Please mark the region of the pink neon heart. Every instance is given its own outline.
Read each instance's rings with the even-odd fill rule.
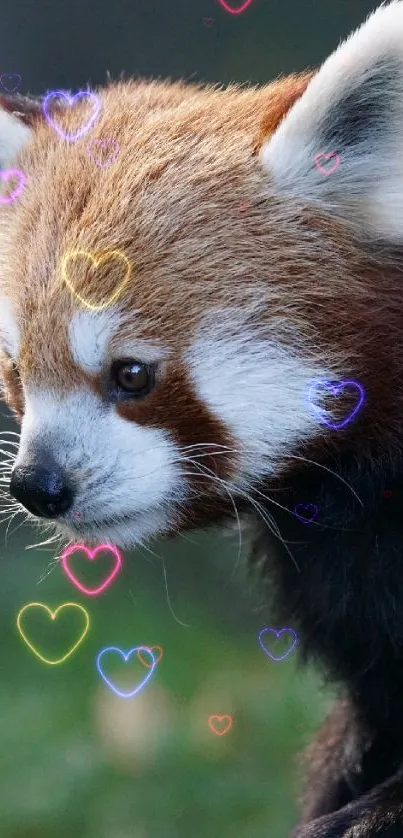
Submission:
[[[321,152],[316,154],[314,160],[316,166],[321,173],[327,176],[333,172],[337,169],[340,163],[340,155],[336,152],[331,152],[327,153]],[[320,164],[319,159],[326,161],[334,159],[334,164],[330,168],[326,168]]]
[[[7,196],[0,195],[0,204],[11,204],[14,200],[20,196],[24,188],[26,181],[26,177],[22,171],[15,169],[11,169],[9,170],[0,170],[0,178],[3,183],[7,183],[8,179],[17,179],[18,181],[17,185],[13,191]]]
[[[122,564],[121,556],[116,546],[105,544],[100,545],[93,549],[88,548],[83,544],[74,544],[67,547],[63,552],[61,558],[61,564],[66,574],[72,583],[83,593],[94,596],[102,592],[113,580],[119,571]],[[102,584],[95,589],[88,588],[79,581],[68,565],[68,560],[71,554],[80,551],[84,552],[90,561],[94,560],[99,552],[104,551],[112,553],[115,559],[114,565],[111,571]]]
[[[90,141],[87,146],[89,155],[95,164],[103,168],[108,166],[115,162],[117,156],[120,150],[119,144],[115,140],[104,138],[106,139],[98,139]],[[107,154],[103,154],[103,150],[107,151]]]
[[[221,6],[228,12],[232,14],[239,14],[246,10],[251,4],[253,0],[246,0],[240,7],[236,8],[230,5],[224,0],[218,0]]]

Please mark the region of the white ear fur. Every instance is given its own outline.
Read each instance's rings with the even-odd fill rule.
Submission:
[[[358,231],[366,236],[388,239],[395,242],[403,241],[403,1],[395,0],[386,6],[382,6],[328,58],[273,135],[264,145],[261,152],[261,161],[276,190],[319,205],[328,212],[348,220]]]
[[[13,160],[22,147],[27,143],[31,135],[31,129],[21,122],[15,116],[4,110],[0,109],[0,169],[6,169]]]

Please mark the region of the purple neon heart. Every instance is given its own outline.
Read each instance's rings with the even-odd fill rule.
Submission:
[[[101,107],[101,103],[99,97],[94,93],[90,91],[80,91],[72,96],[64,91],[52,91],[45,96],[42,105],[42,109],[46,120],[62,138],[72,142],[78,139],[86,133],[91,127],[99,114]],[[92,102],[93,107],[92,112],[82,127],[74,133],[64,131],[62,128],[49,112],[49,108],[53,101],[61,100],[60,98],[65,99],[67,104],[70,108],[78,101],[85,98]]]
[[[299,520],[304,523],[311,523],[315,519],[318,514],[319,510],[315,504],[309,503],[308,504],[298,503],[294,509],[294,513]],[[309,518],[308,516],[303,514],[303,510],[310,510],[311,513]],[[300,512],[297,511],[300,510]]]
[[[269,657],[274,661],[280,661],[285,659],[291,652],[295,646],[298,641],[298,637],[296,632],[291,628],[283,628],[278,631],[271,627],[266,627],[260,631],[258,639],[259,639],[259,643],[265,654]],[[264,644],[262,639],[263,635],[269,633],[270,633],[275,635],[278,640],[283,633],[287,633],[291,635],[293,639],[289,649],[281,656],[277,656],[272,653]]]
[[[137,694],[146,684],[152,676],[154,672],[157,663],[151,650],[147,647],[140,646],[132,648],[126,653],[118,647],[105,647],[98,655],[96,661],[96,665],[99,672],[104,681],[112,690],[117,696],[124,698],[130,698]],[[106,675],[101,665],[101,659],[103,655],[109,652],[113,652],[118,653],[123,659],[126,664],[132,655],[138,652],[138,651],[145,652],[150,655],[152,662],[151,666],[146,675],[132,691],[128,692],[124,692],[118,689],[112,681]]]
[[[0,195],[0,204],[7,204],[11,203],[20,196],[25,186],[26,180],[26,176],[22,171],[16,169],[12,169],[8,170],[0,170],[0,179],[5,185],[9,179],[19,179],[17,185],[14,189],[8,196],[4,196]]]
[[[310,385],[308,397],[311,407],[319,417],[321,422],[333,429],[338,430],[346,426],[355,416],[363,404],[365,397],[364,388],[358,382],[351,380],[346,380],[340,381],[337,385],[325,380],[317,380]],[[357,397],[357,402],[344,419],[338,422],[333,422],[326,417],[326,412],[316,404],[314,400],[318,395],[318,388],[321,387],[329,392],[330,391],[334,396],[338,396],[347,386],[351,387],[356,391]]]
[[[14,93],[19,87],[21,83],[21,75],[17,74],[2,74],[0,77],[0,82],[3,88],[9,93]],[[17,83],[13,86],[9,86],[5,83],[5,79],[13,80],[17,80]]]

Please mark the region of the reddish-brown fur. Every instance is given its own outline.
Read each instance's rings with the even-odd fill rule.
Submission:
[[[143,82],[114,85],[101,93],[102,113],[91,131],[91,139],[112,138],[121,146],[115,165],[99,170],[88,155],[87,136],[72,144],[64,142],[38,114],[28,115],[34,125],[35,137],[15,162],[28,176],[27,186],[18,204],[1,213],[2,287],[24,317],[19,368],[23,382],[56,387],[61,392],[82,381],[97,389],[97,382],[74,363],[70,355],[66,328],[79,304],[62,279],[61,258],[79,248],[97,256],[113,249],[121,250],[132,264],[132,274],[119,299],[126,311],[140,312],[119,334],[160,340],[172,350],[165,367],[170,371],[156,396],[125,410],[128,417],[143,424],[163,423],[183,445],[202,438],[224,445],[232,444],[224,428],[199,402],[178,360],[209,308],[232,306],[246,316],[259,297],[265,301],[260,313],[249,316],[269,324],[286,314],[288,325],[296,327],[321,361],[329,360],[345,374],[358,375],[369,397],[363,423],[372,429],[372,434],[394,433],[401,413],[400,386],[387,359],[402,334],[393,269],[385,277],[383,252],[381,276],[375,253],[370,268],[367,255],[342,222],[323,216],[303,204],[276,197],[261,168],[255,151],[305,89],[312,73],[283,79],[264,88],[219,90],[175,83]],[[90,262],[82,259],[73,276],[76,290],[98,305],[109,298],[122,278],[122,265],[105,260],[94,270]],[[215,457],[214,469],[222,476],[229,475],[234,458]],[[66,128],[75,129],[77,116],[69,111],[58,117]],[[391,406],[383,394],[396,388],[396,403]],[[321,433],[310,451],[315,457],[324,440]],[[380,294],[388,301],[382,308],[374,304]],[[172,410],[172,393],[182,410]],[[345,435],[346,445],[354,433],[354,426]],[[77,105],[78,119],[88,105]],[[281,325],[275,331],[275,339],[282,340]],[[15,215],[10,234],[8,216]],[[206,519],[205,506],[199,517]]]
[[[301,356],[312,357],[344,377],[359,378],[368,396],[362,418],[337,438],[319,428],[316,439],[304,445],[303,455],[323,463],[329,453],[351,454],[362,482],[371,485],[371,454],[401,451],[402,394],[400,357],[403,349],[401,303],[402,252],[357,240],[347,224],[301,200],[281,198],[260,166],[257,151],[307,86],[311,73],[284,79],[261,89],[212,89],[165,83],[144,82],[114,85],[101,93],[103,109],[90,138],[113,138],[121,147],[115,165],[98,171],[88,155],[87,137],[70,147],[32,110],[28,118],[34,126],[35,138],[15,163],[29,176],[26,189],[17,205],[3,210],[0,231],[1,287],[14,303],[22,332],[18,365],[23,383],[54,388],[60,394],[81,383],[103,396],[102,378],[83,372],[70,355],[67,327],[78,304],[64,283],[60,267],[64,254],[80,249],[96,255],[119,248],[132,262],[133,276],[120,297],[128,318],[118,335],[161,341],[169,351],[157,378],[157,389],[143,402],[115,407],[122,417],[140,424],[167,428],[180,445],[209,441],[230,447],[234,444],[226,428],[197,397],[182,357],[204,316],[217,308],[234,308],[234,319],[266,326],[266,333],[287,346],[289,335],[300,335]],[[278,573],[289,612],[304,623],[304,609],[314,614],[303,635],[310,640],[335,613],[326,641],[337,664],[342,610],[357,576],[359,585],[367,567],[361,555],[352,578],[347,548],[334,553],[340,564],[340,600],[326,560],[315,565],[313,553],[305,557],[303,537],[298,529],[293,542],[302,555],[301,574],[280,561]],[[357,755],[349,749],[349,722],[354,713],[339,718],[337,711],[313,755],[313,777],[323,799],[305,804],[307,819],[330,810],[333,804],[326,798],[337,760],[344,784],[344,759],[360,761],[367,744],[357,725]],[[232,510],[230,500],[219,499],[215,485],[199,476],[193,486],[206,483],[184,518],[177,521],[178,530],[213,523]],[[109,298],[121,278],[117,267],[101,263],[95,272],[88,264],[73,275],[77,291],[101,302]],[[206,461],[219,477],[233,472],[237,456],[229,453]],[[22,413],[21,391],[10,367],[4,374],[9,402]],[[302,485],[321,493],[325,478],[319,474]],[[337,788],[329,792],[335,807],[345,805]],[[354,654],[363,639],[358,625],[351,646]],[[75,127],[75,117],[69,112],[62,117],[65,126]],[[308,835],[342,836],[342,831],[314,831]],[[351,664],[347,654],[341,653],[340,673]],[[365,682],[353,687],[374,699]],[[294,461],[291,467],[298,486],[298,469],[307,469]],[[371,521],[358,519],[359,527],[371,531]],[[286,494],[289,463],[282,463]],[[372,723],[380,707],[369,702]],[[328,544],[337,529],[337,522],[329,527]],[[324,592],[331,605],[321,614]],[[349,607],[347,623],[354,623],[354,608]],[[355,470],[346,468],[346,486]],[[310,571],[317,587],[309,589]],[[393,564],[383,557],[386,571]],[[379,774],[387,777],[388,765]]]

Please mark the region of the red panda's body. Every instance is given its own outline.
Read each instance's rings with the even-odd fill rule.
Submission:
[[[0,208],[0,333],[5,396],[22,422],[21,442],[10,484],[11,493],[34,515],[52,520],[73,538],[128,544],[229,520],[236,514],[255,524],[254,559],[274,589],[278,619],[298,628],[305,653],[317,657],[346,693],[313,750],[309,794],[297,838],[403,838],[403,726],[400,720],[403,690],[403,444],[403,2],[382,9],[314,74],[291,77],[264,88],[219,90],[166,83],[123,83],[99,92],[101,109],[88,135],[72,142],[60,136],[87,119],[88,102],[53,105],[52,116],[61,131],[53,129],[35,102],[5,99],[0,116],[0,165],[18,167],[28,179],[20,200]],[[112,139],[119,151],[113,165],[96,169],[87,142]],[[294,514],[298,504],[314,504],[320,514],[309,526]],[[352,421],[343,420],[355,391],[361,394]],[[323,390],[319,408],[311,394],[320,381]]]

